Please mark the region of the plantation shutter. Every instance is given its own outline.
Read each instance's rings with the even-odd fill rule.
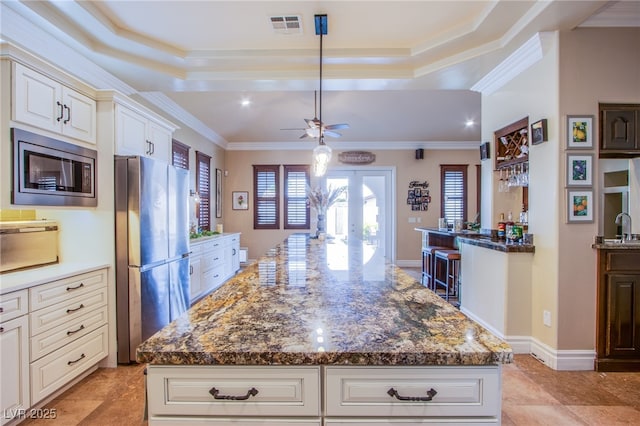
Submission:
[[[310,209],[307,200],[307,188],[310,182],[308,165],[284,165],[284,182],[285,186],[284,193],[284,229],[309,229],[310,225]]]
[[[201,230],[210,230],[211,223],[210,218],[210,163],[211,157],[196,150],[196,186],[200,199],[198,213],[198,223]]]
[[[172,164],[176,167],[184,169],[189,170],[189,146],[178,141],[174,139],[172,141]]]
[[[254,165],[254,212],[254,229],[279,229],[279,165]]]
[[[467,202],[467,177],[466,175],[467,165],[441,165],[441,217],[445,217],[448,224],[453,224],[456,219],[466,220]]]

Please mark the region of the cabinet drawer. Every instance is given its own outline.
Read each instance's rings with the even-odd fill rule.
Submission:
[[[627,272],[640,270],[640,265],[637,263],[640,255],[640,250],[618,250],[614,251],[606,251],[606,272],[613,271]]]
[[[4,322],[28,313],[28,289],[17,291],[5,294],[0,296],[0,322]]]
[[[225,269],[224,265],[219,265],[214,268],[207,271],[203,273],[201,286],[203,289],[210,290],[218,287],[224,282],[225,278]]]
[[[30,339],[30,346],[31,362],[89,333],[99,327],[107,323],[107,307],[104,306],[69,321],[67,321],[59,326],[35,336]]]
[[[89,311],[107,304],[107,288],[104,287],[93,292],[68,299],[66,302],[57,304],[31,313],[30,318],[31,333],[32,337],[38,334],[55,327],[64,324],[83,315]]]
[[[50,283],[30,288],[30,310],[33,311],[50,306],[57,303],[68,300],[71,297],[76,297],[87,293],[101,287],[106,287],[107,283],[106,273],[106,269],[102,269],[97,271],[87,273],[51,282]]]
[[[475,367],[365,367],[361,368],[339,367],[327,367],[325,371],[326,416],[390,417],[401,416],[407,417],[472,416],[499,417],[501,396],[500,377],[500,370],[499,366]],[[401,397],[428,397],[428,391],[432,389],[436,392],[430,401],[406,401],[389,394],[392,388]]]
[[[262,426],[266,425],[279,426],[322,426],[321,419],[298,419],[276,418],[243,418],[239,417],[229,418],[199,417],[187,417],[173,416],[171,417],[149,417],[148,424],[151,426],[157,425],[168,426],[203,425],[223,425],[246,426]]]
[[[192,366],[175,367],[150,365],[147,371],[147,389],[149,393],[149,416],[166,415],[178,415],[187,412],[191,415],[238,416],[320,416],[320,376],[318,367],[263,367],[249,366],[227,367],[210,366],[206,367]],[[217,399],[212,395],[218,390],[218,397],[229,396],[249,396],[244,400]],[[258,392],[254,395],[248,394],[252,388]]]
[[[34,362],[30,365],[31,381],[31,390],[32,404],[36,403],[50,394],[101,360],[108,355],[108,326],[104,325],[98,329]]]
[[[204,252],[201,256],[202,266],[203,270],[206,271],[224,265],[224,251],[221,249],[216,249],[216,250]]]

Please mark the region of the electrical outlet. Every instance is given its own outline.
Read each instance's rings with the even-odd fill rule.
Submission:
[[[550,311],[545,310],[544,312],[543,310],[543,324],[548,327],[551,327],[551,315]]]
[[[414,217],[409,217],[408,220],[409,223],[414,223],[416,222],[416,218]]]

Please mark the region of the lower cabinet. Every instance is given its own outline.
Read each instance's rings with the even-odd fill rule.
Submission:
[[[231,277],[239,270],[239,245],[240,233],[224,234],[208,238],[204,238],[190,241],[190,271],[191,275],[190,284],[190,290],[191,304],[220,286]]]
[[[437,367],[255,366],[166,366],[150,365],[147,369],[147,381],[149,424],[253,424],[257,422],[262,424],[341,425],[401,424],[406,425],[432,423],[436,420],[448,423],[462,422],[469,424],[499,423],[501,414],[501,366]]]
[[[640,266],[637,261],[640,257],[640,250],[628,249],[601,249],[598,254],[599,260],[596,340],[597,345],[596,371],[640,371]]]
[[[0,299],[0,323],[1,378],[2,425],[14,418],[23,418],[29,409],[99,362],[108,355],[107,269],[100,269],[1,295]]]

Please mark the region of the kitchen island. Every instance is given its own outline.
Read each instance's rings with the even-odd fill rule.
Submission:
[[[328,425],[386,423],[418,424],[459,419],[473,423],[500,423],[501,364],[512,362],[513,356],[509,346],[393,265],[374,258],[364,261],[362,243],[348,245],[338,241],[318,241],[302,233],[291,236],[141,345],[136,353],[139,362],[148,363],[147,378],[149,424],[217,423],[222,424],[323,424]]]

